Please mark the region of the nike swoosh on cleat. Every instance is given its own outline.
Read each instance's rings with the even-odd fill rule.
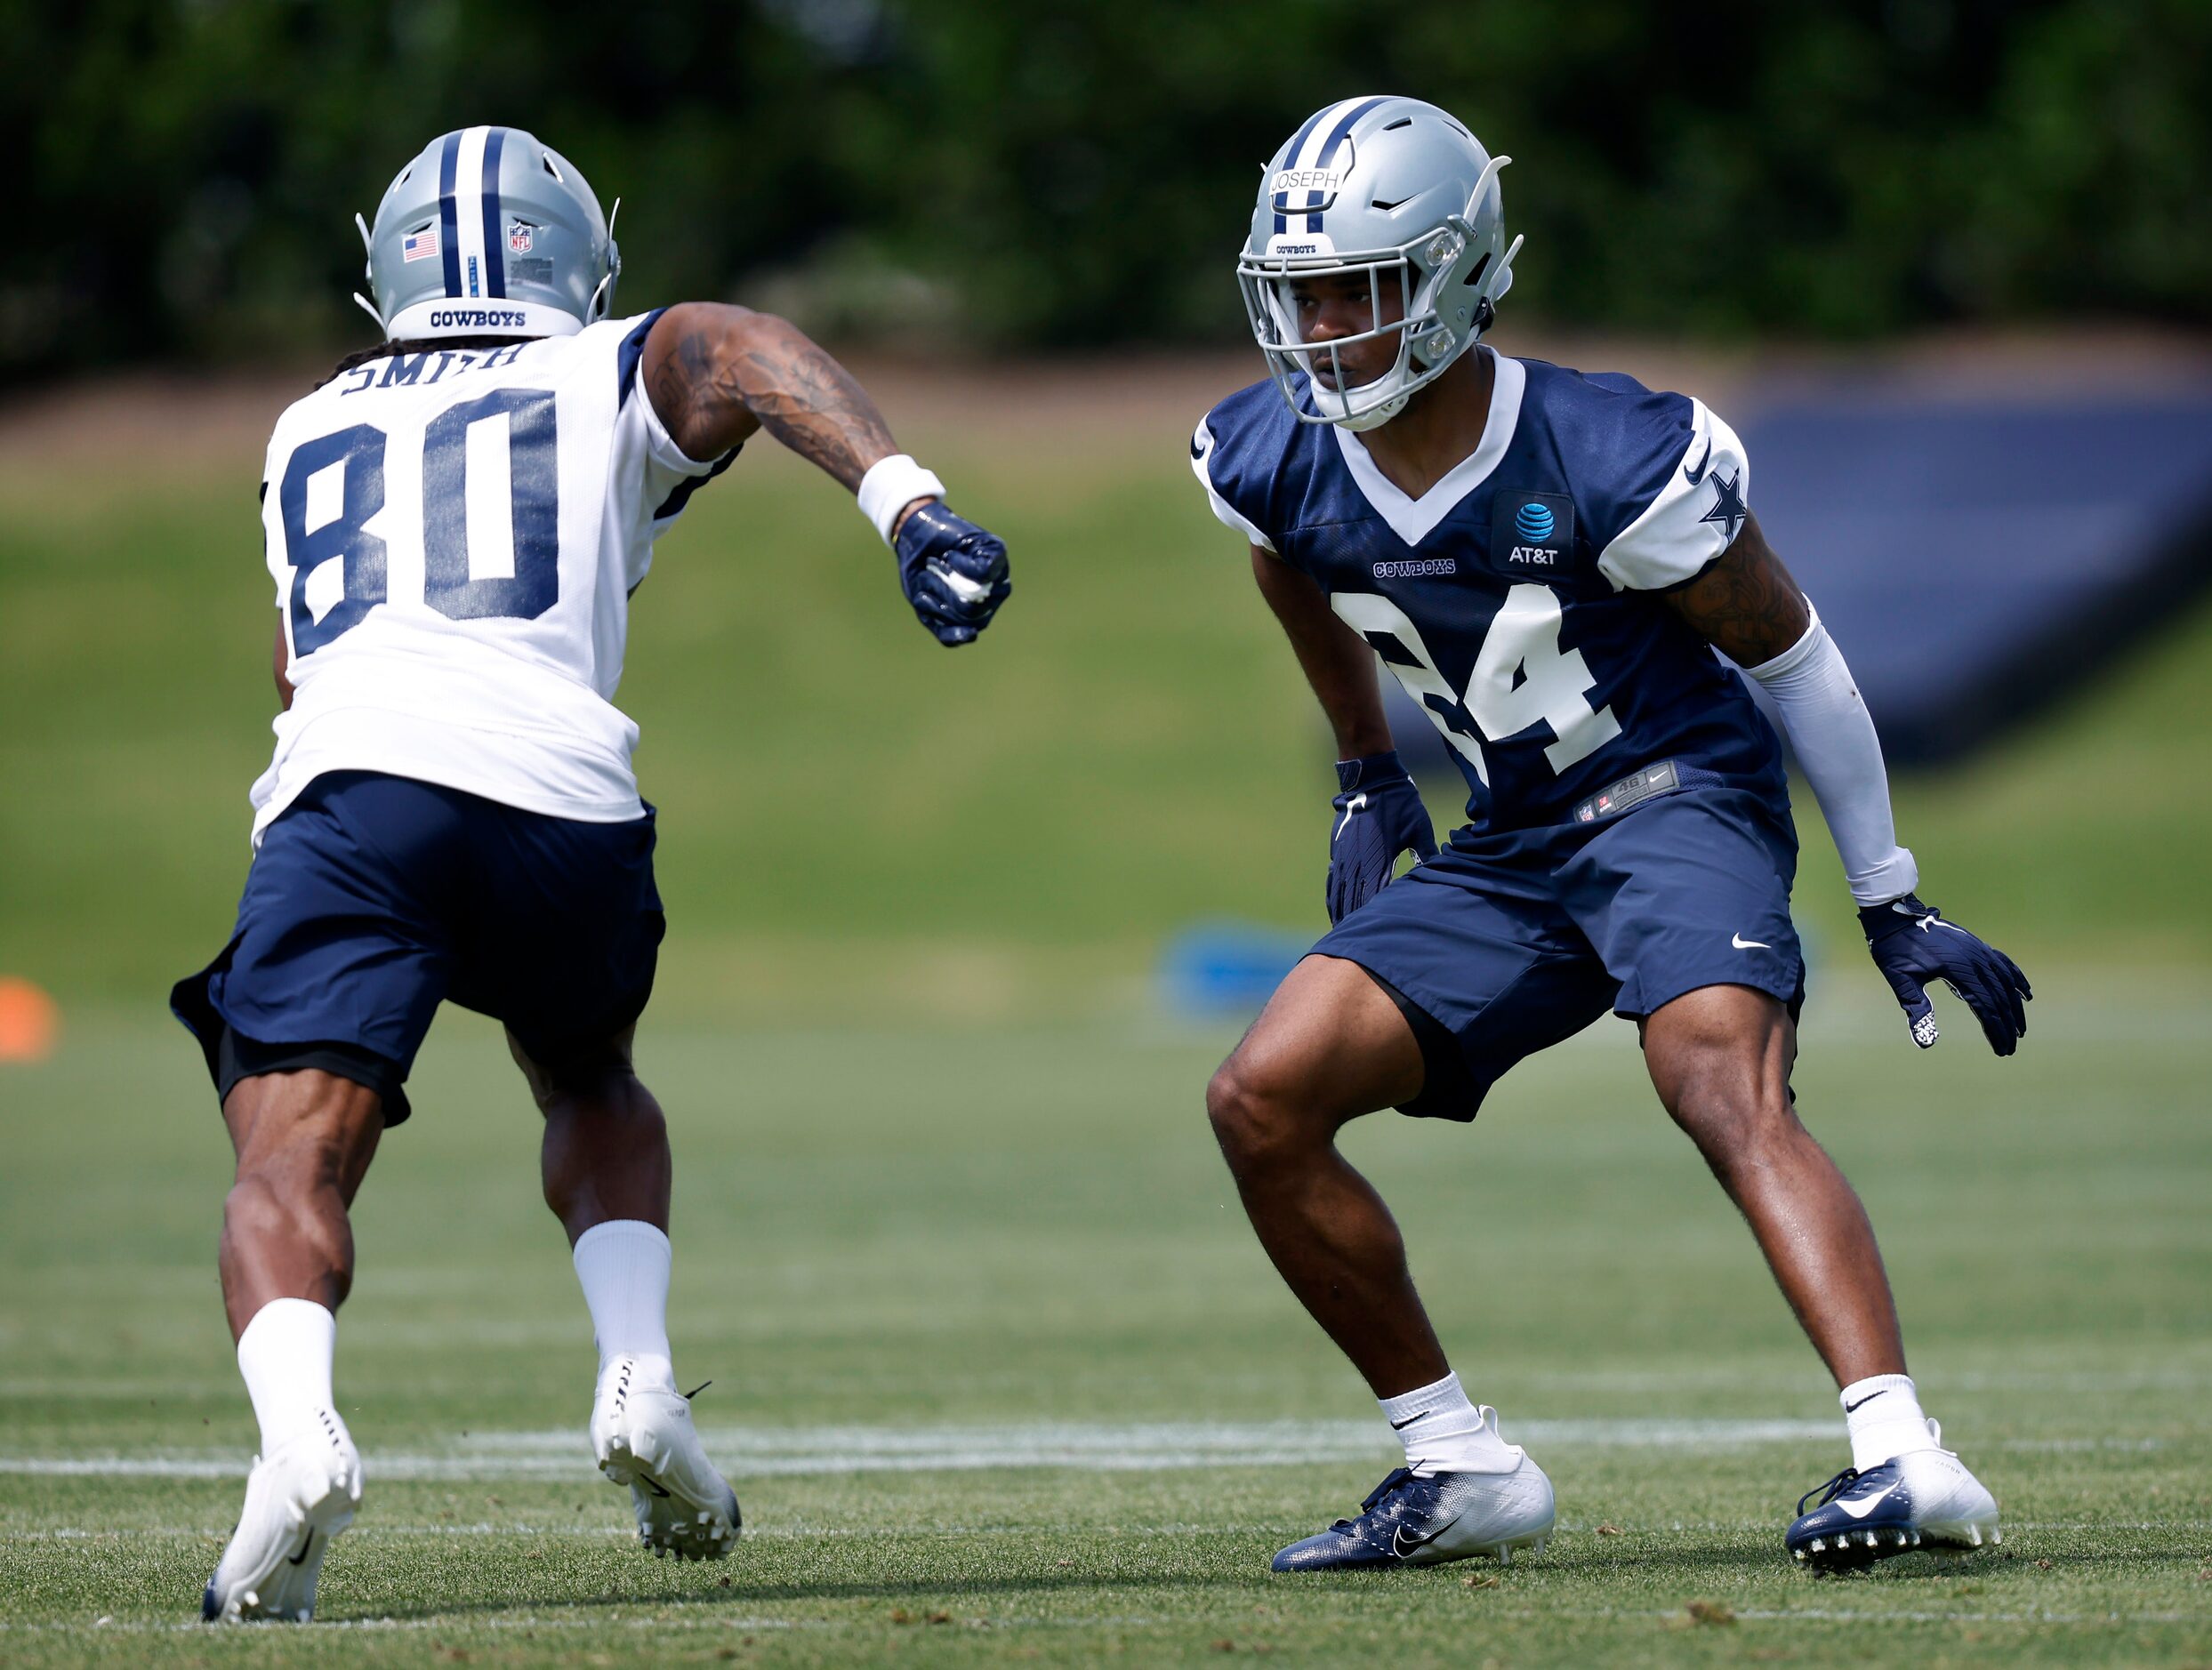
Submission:
[[[1738,950],[1749,949],[1772,949],[1771,945],[1764,942],[1749,941],[1743,938],[1737,933],[1732,933],[1732,945]]]
[[[314,1540],[314,1532],[310,1529],[306,1535],[300,1551],[296,1555],[290,1557],[288,1563],[295,1567],[302,1565],[309,1556],[312,1550]]]
[[[1389,1423],[1394,1430],[1400,1430],[1427,1417],[1431,1411],[1424,1410],[1403,1421],[1393,1421]]]
[[[1397,1557],[1403,1559],[1435,1541],[1456,1524],[1460,1516],[1455,1516],[1452,1520],[1420,1537],[1408,1538],[1403,1525],[1394,1529],[1391,1553]]]
[[[1684,469],[1685,478],[1689,486],[1694,486],[1700,484],[1703,478],[1709,462],[1712,447],[1711,437],[1708,435],[1705,452],[1695,470],[1691,470],[1685,462]]]
[[[1895,1488],[1893,1483],[1876,1495],[1861,1502],[1840,1501],[1836,1505],[1848,1515],[1855,1519],[1863,1519],[1874,1510],[1880,1503],[1890,1496]]]
[[[1874,1393],[1869,1394],[1855,1402],[1846,1403],[1844,1407],[1846,1414],[1854,1412],[1882,1395],[1889,1389],[1886,1388]]]

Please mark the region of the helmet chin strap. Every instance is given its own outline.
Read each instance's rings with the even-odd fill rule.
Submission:
[[[369,298],[356,291],[351,297],[377,324],[380,329],[389,333],[389,328],[381,311]],[[371,230],[363,215],[358,210],[354,218],[364,245],[365,255],[373,259],[374,246]],[[365,275],[374,285],[373,266],[370,260],[365,260]]]
[[[607,224],[608,249],[608,269],[596,286],[587,305],[587,321],[595,322],[603,317],[612,301],[607,293],[619,276],[621,266],[618,245],[614,237],[614,230],[622,201],[618,196],[609,214]]]

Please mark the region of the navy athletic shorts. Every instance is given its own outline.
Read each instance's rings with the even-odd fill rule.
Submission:
[[[654,816],[621,823],[584,823],[521,810],[447,787],[366,771],[318,775],[265,833],[248,875],[232,939],[210,966],[173,988],[172,1009],[201,1042],[220,1096],[251,1074],[313,1065],[367,1084],[383,1096],[386,1126],[409,1116],[403,1084],[440,1000],[448,1000],[503,1021],[534,1060],[551,1064],[599,1044],[634,1022],[650,996],[664,919],[653,877]]]
[[[1745,790],[1688,788],[1591,824],[1486,834],[1463,829],[1433,858],[1416,866],[1333,928],[1313,951],[1360,964],[1398,1004],[1420,1040],[1428,1070],[1423,1091],[1403,1112],[1471,1120],[1490,1087],[1519,1060],[1573,1035],[1608,1011],[1639,1020],[1683,993],[1708,985],[1738,984],[1773,994],[1797,1013],[1804,994],[1804,958],[1788,909],[1798,850],[1786,807]]]

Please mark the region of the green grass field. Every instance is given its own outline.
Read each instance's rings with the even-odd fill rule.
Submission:
[[[1457,1367],[1557,1481],[1563,1531],[1543,1561],[1354,1581],[1271,1578],[1267,1553],[1352,1506],[1395,1453],[1362,1388],[1280,1289],[1244,1225],[1203,1124],[1201,1088],[1233,1036],[1160,1015],[1144,983],[1162,934],[1200,914],[1318,925],[1327,748],[1294,669],[1179,463],[1185,413],[1001,413],[993,430],[893,418],[1016,550],[1018,595],[982,648],[945,656],[904,614],[881,550],[836,496],[771,453],[704,494],[639,598],[625,707],[641,721],[672,932],[640,1059],[676,1125],[679,1361],[748,1511],[749,1538],[725,1566],[656,1567],[623,1541],[628,1504],[587,1465],[590,1332],[556,1226],[535,1200],[535,1119],[487,1023],[448,1010],[415,1074],[416,1121],[389,1139],[358,1211],[362,1275],[342,1326],[339,1385],[371,1473],[366,1507],[328,1564],[319,1628],[209,1634],[192,1620],[253,1444],[212,1268],[228,1156],[193,1047],[161,1012],[166,984],[220,944],[245,867],[245,788],[266,759],[268,601],[251,510],[256,437],[194,438],[174,397],[142,425],[187,438],[151,467],[117,474],[96,436],[13,435],[0,462],[0,966],[58,994],[66,1030],[52,1060],[0,1070],[0,1663],[444,1662],[1207,1660],[1239,1654],[1394,1663],[2212,1664],[2212,899],[2196,849],[2212,822],[2212,613],[2196,610],[2085,700],[1959,770],[1899,784],[1900,821],[1937,902],[2017,952],[2039,989],[2022,1056],[1993,1063],[1955,1005],[1924,1056],[1853,944],[1834,862],[1810,828],[1800,901],[1820,954],[1798,1085],[1807,1119],[1857,1178],[1883,1232],[1927,1404],[2006,1505],[2003,1551],[1817,1582],[1788,1568],[1778,1538],[1796,1497],[1845,1461],[1834,1399],[1725,1201],[1652,1102],[1628,1029],[1612,1023],[1513,1076],[1471,1130],[1377,1119],[1347,1139],[1398,1208]]]
[[[556,1226],[535,1199],[533,1116],[487,1024],[449,1016],[418,1074],[417,1120],[390,1137],[358,1212],[362,1273],[342,1329],[340,1391],[371,1472],[366,1510],[326,1567],[322,1628],[209,1634],[192,1621],[197,1590],[229,1524],[253,1432],[229,1361],[209,1253],[227,1172],[187,1042],[135,1020],[87,1021],[69,1054],[11,1080],[10,1160],[1,1176],[0,1662],[618,1662],[615,1659],[1205,1662],[1231,1650],[1412,1663],[2201,1663],[2212,1655],[2212,1268],[2200,986],[2160,995],[2055,983],[2022,1057],[1995,1064],[1963,1036],[1921,1057],[1886,1011],[1839,999],[1810,1027],[1798,1082],[1807,1115],[1859,1178],[1886,1235],[1928,1403],[2007,1507],[2005,1548],[1960,1562],[1916,1555],[1862,1578],[1814,1580],[1788,1567],[1778,1542],[1793,1499],[1843,1463],[1835,1404],[1737,1222],[1650,1099],[1626,1028],[1613,1024],[1516,1075],[1472,1130],[1374,1120],[1350,1144],[1396,1202],[1460,1372],[1555,1474],[1563,1529],[1543,1561],[1352,1581],[1270,1577],[1271,1549],[1350,1507],[1393,1454],[1364,1393],[1281,1289],[1247,1232],[1198,1114],[1198,1088],[1227,1038],[1129,1025],[983,1034],[657,1032],[644,1058],[674,1118],[680,1164],[675,1337],[711,1446],[737,1479],[751,1535],[726,1566],[656,1566],[620,1537],[628,1501],[591,1473],[581,1433],[592,1382],[589,1329]]]

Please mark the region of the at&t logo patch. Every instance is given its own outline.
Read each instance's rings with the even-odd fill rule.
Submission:
[[[1524,571],[1559,571],[1570,565],[1573,546],[1573,504],[1568,495],[1535,492],[1500,490],[1494,502],[1491,555],[1493,565]]]

